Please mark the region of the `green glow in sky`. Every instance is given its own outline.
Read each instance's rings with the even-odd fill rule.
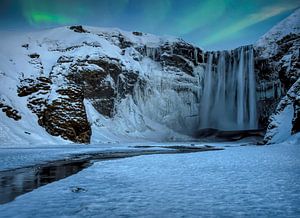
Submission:
[[[284,5],[280,6],[275,6],[264,8],[256,13],[250,14],[246,16],[240,20],[235,23],[232,24],[225,28],[221,29],[215,33],[215,34],[204,39],[200,42],[204,45],[209,45],[216,42],[220,41],[222,39],[232,37],[239,34],[242,30],[255,24],[263,21],[269,18],[277,15],[291,9],[295,8],[295,5]]]
[[[149,29],[151,31],[155,31],[155,28],[160,25],[160,23],[164,21],[168,15],[171,9],[172,4],[171,0],[155,0],[151,1],[141,1],[141,14],[142,12],[141,18],[143,19],[139,19],[140,25],[140,26],[144,26],[146,25]]]
[[[45,0],[47,1],[42,1],[38,2],[35,0],[25,0],[27,1],[22,0],[22,5],[23,15],[29,24],[33,26],[37,26],[52,24],[57,24],[61,25],[73,23],[78,21],[78,19],[66,10],[68,5],[67,4],[62,2],[60,5],[56,4],[51,4],[51,1]],[[80,6],[77,3],[70,7],[76,7]]]
[[[208,1],[199,1],[194,5],[189,6],[184,14],[176,19],[176,24],[173,31],[178,34],[187,34],[190,32],[194,31],[194,30],[202,27],[209,22],[212,23],[212,22],[216,22],[224,13],[226,5],[224,0],[210,0]]]
[[[230,47],[247,43],[252,43],[279,21],[300,6],[300,0],[185,0],[0,0],[0,28],[4,28],[13,25],[24,28],[39,29],[64,25],[72,25],[76,24],[109,27],[117,27],[126,30],[148,32],[160,35],[172,35],[180,37],[190,42],[206,48]]]
[[[76,22],[76,19],[63,16],[64,15],[58,15],[45,12],[31,12],[31,13],[27,15],[28,20],[30,24],[34,25],[41,24],[53,23],[58,24],[66,24]]]

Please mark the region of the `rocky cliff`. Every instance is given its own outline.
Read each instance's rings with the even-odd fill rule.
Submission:
[[[212,120],[217,117],[234,128],[257,128],[257,122],[260,127],[271,129],[276,118],[268,119],[273,112],[281,113],[286,106],[298,101],[294,97],[285,97],[289,103],[282,103],[277,107],[279,102],[299,77],[299,21],[299,10],[286,20],[274,28],[253,46],[248,46],[225,52],[207,52],[178,38],[161,37],[139,32],[127,32],[116,29],[110,29],[76,26],[58,28],[51,30],[3,39],[0,50],[2,62],[0,66],[1,92],[1,106],[4,113],[0,114],[1,122],[1,140],[8,143],[31,142],[41,143],[45,141],[55,143],[67,140],[79,143],[118,141],[133,138],[163,140],[190,139],[199,128],[212,127],[203,125],[204,109],[219,108],[208,123],[218,126],[221,122]],[[294,106],[292,133],[298,132],[299,122],[298,116],[299,104]],[[216,91],[212,88],[206,89],[208,71],[213,75],[211,87],[216,83]],[[298,96],[297,85],[294,85],[287,96]],[[209,103],[202,98],[209,92],[215,98]],[[221,102],[230,102],[231,107],[239,109],[222,108]],[[292,30],[281,32],[282,26],[288,25]],[[272,137],[268,132],[265,140],[270,141]],[[256,89],[257,107],[254,100]],[[230,80],[239,82],[230,84]],[[233,71],[232,77],[227,76]]]
[[[199,106],[199,74],[204,67],[204,52],[180,39],[159,37],[148,34],[136,32],[126,32],[116,29],[106,29],[77,26],[59,28],[43,32],[29,34],[25,36],[16,36],[3,41],[1,52],[3,61],[1,68],[1,83],[5,84],[1,89],[1,98],[6,114],[1,114],[3,134],[3,141],[8,141],[12,138],[25,141],[35,140],[38,135],[45,135],[44,131],[53,136],[79,143],[98,142],[120,140],[133,137],[167,140],[177,138],[189,138],[186,134],[190,133],[197,125],[198,119],[197,115]],[[5,105],[11,105],[9,115]],[[27,119],[20,119],[24,114]],[[24,131],[25,125],[29,131]],[[6,119],[11,117],[14,113],[13,119]]]
[[[290,135],[298,132],[299,124],[298,116],[297,95],[300,96],[297,90],[300,74],[300,8],[291,15],[272,28],[272,29],[259,39],[255,45],[256,49],[256,58],[255,65],[257,76],[258,107],[260,115],[259,119],[264,128],[267,128],[267,133],[264,141],[268,143],[280,141],[279,135],[285,135],[281,140],[282,141]],[[285,117],[282,121],[281,114]],[[290,112],[285,112],[290,108]]]

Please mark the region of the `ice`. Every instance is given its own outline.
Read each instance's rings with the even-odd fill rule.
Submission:
[[[20,78],[35,78],[39,76],[51,76],[53,82],[50,93],[42,97],[49,102],[57,99],[57,90],[65,87],[66,81],[65,77],[70,67],[79,60],[88,60],[100,58],[122,65],[122,70],[139,72],[139,77],[147,82],[147,87],[155,95],[143,96],[143,102],[139,96],[141,87],[136,87],[134,95],[124,99],[119,98],[115,107],[117,114],[114,119],[109,119],[96,112],[92,105],[85,104],[90,115],[95,118],[90,121],[92,125],[92,143],[112,143],[120,141],[124,142],[129,141],[146,139],[161,140],[172,140],[178,138],[184,140],[191,137],[175,132],[184,130],[189,126],[189,132],[195,124],[198,118],[193,118],[197,111],[197,96],[187,93],[179,94],[173,89],[192,90],[196,93],[200,90],[198,79],[186,75],[182,72],[169,71],[165,73],[160,64],[150,59],[155,57],[161,51],[157,48],[166,43],[172,44],[181,40],[166,36],[162,37],[144,33],[139,35],[113,28],[98,28],[85,26],[86,33],[76,33],[68,27],[62,27],[43,31],[20,34],[3,34],[0,44],[0,54],[2,58],[0,65],[1,75],[1,85],[0,93],[2,99],[6,99],[22,116],[22,120],[18,122],[8,119],[4,113],[0,113],[1,123],[1,144],[10,145],[19,144],[19,147],[25,147],[31,144],[39,145],[57,143],[69,143],[61,138],[50,136],[37,122],[37,116],[30,111],[27,106],[27,97],[17,97],[17,88]],[[91,64],[80,66],[72,70],[96,71],[100,73],[104,70],[98,66]],[[125,49],[125,53],[119,48],[120,38],[135,45]],[[134,49],[145,46],[148,57],[144,57]],[[150,111],[146,108],[151,103],[158,103],[158,110]],[[117,86],[109,75],[105,80],[113,86]],[[38,58],[32,59],[27,55],[38,54]],[[176,115],[179,115],[180,124],[176,120]],[[62,62],[56,63],[60,57]],[[191,122],[195,123],[193,125],[186,125]],[[180,111],[176,111],[181,104]],[[31,133],[28,136],[25,131]],[[172,111],[177,114],[171,115]],[[161,95],[163,100],[159,101]]]
[[[138,74],[138,81],[134,85],[133,93],[122,98],[118,96],[114,108],[114,119],[109,119],[97,113],[91,104],[85,104],[90,113],[92,128],[92,143],[125,142],[135,140],[188,140],[201,128],[215,128],[229,130],[257,128],[257,120],[253,50],[253,46],[244,46],[231,51],[214,52],[208,55],[208,64],[200,63],[198,50],[196,46],[190,55],[196,57],[195,62],[185,59],[186,64],[194,71],[187,73],[174,66],[165,66],[163,62],[156,61],[158,54],[168,56],[173,55],[174,43],[184,43],[182,39],[166,36],[157,36],[145,33],[135,33],[123,31],[115,28],[100,28],[84,26],[85,33],[76,33],[68,27],[62,27],[38,32],[19,34],[3,34],[0,43],[0,73],[1,82],[0,97],[6,101],[22,114],[22,120],[18,122],[7,118],[4,113],[0,113],[1,144],[18,144],[23,147],[32,144],[43,144],[70,143],[58,137],[52,137],[37,122],[37,116],[27,108],[28,97],[17,97],[17,88],[20,78],[35,78],[42,75],[47,76],[51,73],[53,81],[50,94],[43,96],[49,102],[57,98],[56,90],[65,86],[65,75],[70,67],[78,61],[94,60],[99,58],[119,64],[124,72],[134,72]],[[263,83],[259,88],[259,99],[266,98],[271,98],[275,95],[281,96],[281,84],[276,82],[271,84]],[[86,66],[77,66],[77,70],[103,72],[102,68],[91,63]],[[295,20],[299,13],[299,9],[289,20],[292,24],[292,33],[297,32],[299,24]],[[117,90],[120,86],[108,75],[104,80]],[[39,57],[32,60],[28,55],[38,53]],[[129,47],[122,48],[120,42],[128,42]],[[170,52],[160,48],[170,45]],[[58,58],[63,57],[64,63],[57,63]],[[145,54],[139,53],[138,49],[145,49]],[[285,35],[288,31],[282,30],[279,35]],[[201,58],[204,60],[204,51]],[[31,135],[24,133],[29,131]]]
[[[14,201],[0,206],[1,217],[126,217],[216,217],[224,216],[235,217],[297,217],[300,212],[299,208],[300,196],[299,146],[291,144],[279,144],[262,147],[253,146],[228,148],[224,151],[187,154],[142,156],[124,159],[99,162],[75,175],[42,187],[19,197]]]

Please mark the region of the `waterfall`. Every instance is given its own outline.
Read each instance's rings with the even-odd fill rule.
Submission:
[[[211,85],[212,79],[212,58],[213,54],[211,53],[209,53],[208,58],[208,60],[205,73],[205,81],[206,85],[204,86],[202,99],[201,102],[202,110],[200,111],[201,115],[202,113],[201,120],[202,127],[207,127],[209,123],[208,123],[210,119],[210,112],[212,91],[212,83]],[[202,103],[205,102],[205,104]]]
[[[243,46],[232,51],[210,52],[207,55],[207,61],[203,83],[203,95],[202,93],[199,115],[200,113],[200,128],[214,128],[228,130],[232,130],[253,129],[257,128],[256,95],[256,86],[254,68],[253,48],[250,46]]]
[[[249,66],[248,72],[249,80],[248,78],[249,86],[248,90],[249,92],[249,128],[257,128],[258,124],[257,123],[257,115],[256,100],[257,102],[256,95],[256,82],[254,70],[254,59],[253,48],[251,48],[248,53],[248,61],[249,59],[248,68]]]

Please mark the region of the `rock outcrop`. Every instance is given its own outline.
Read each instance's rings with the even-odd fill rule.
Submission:
[[[255,66],[257,77],[257,84],[259,119],[263,128],[267,128],[267,133],[265,138],[265,142],[277,141],[272,138],[276,136],[274,128],[278,130],[279,126],[284,124],[280,121],[275,121],[283,111],[287,111],[288,105],[294,104],[295,99],[291,98],[291,93],[297,93],[296,88],[291,89],[292,85],[296,86],[297,81],[300,77],[300,21],[300,9],[294,12],[294,13],[274,27],[259,40],[256,44],[256,59]],[[297,121],[293,121],[292,125],[298,126]],[[295,132],[288,129],[289,133],[292,134]],[[270,118],[273,113],[274,115]]]
[[[299,105],[298,92],[300,35],[298,23],[289,26],[293,29],[282,33],[283,25],[289,25],[284,21],[253,46],[246,46],[230,51],[207,52],[178,38],[166,38],[138,32],[127,32],[116,29],[106,29],[78,26],[64,27],[23,38],[16,44],[20,54],[24,54],[22,59],[17,55],[11,57],[4,67],[10,66],[9,76],[2,76],[3,83],[7,82],[10,89],[14,90],[13,86],[18,86],[16,93],[1,90],[1,95],[8,99],[21,99],[26,102],[26,106],[38,119],[38,124],[50,134],[78,143],[90,143],[99,130],[116,135],[151,138],[160,135],[162,139],[169,140],[184,135],[192,136],[202,128],[207,128],[203,124],[203,117],[210,113],[216,118],[222,119],[213,108],[217,106],[220,113],[226,114],[223,120],[226,125],[233,122],[247,123],[247,125],[230,125],[244,129],[258,126],[255,119],[257,115],[259,127],[268,129],[265,141],[271,142],[281,127],[277,119],[283,113],[292,111],[290,134],[299,132]],[[0,104],[6,115],[17,121],[26,112],[21,106],[14,108]],[[232,105],[239,104],[239,118],[233,117],[237,109],[222,108],[223,100],[230,99]],[[210,87],[216,87],[208,92],[205,91],[209,70],[214,82]],[[248,88],[254,86],[256,80],[257,108],[251,107],[255,98],[255,91]],[[209,103],[203,101],[205,93],[210,93],[207,97],[214,100]],[[289,18],[289,22],[297,20],[299,12]],[[230,83],[231,79],[245,82]],[[224,128],[219,124],[213,128]],[[242,96],[238,90],[244,90]],[[246,103],[242,103],[243,95]],[[275,115],[268,119],[275,111]],[[221,72],[227,75],[222,77]],[[11,82],[12,78],[16,83]]]
[[[258,87],[257,90],[259,99],[259,108],[261,116],[259,118],[261,123],[265,128],[268,124],[268,118],[274,111],[281,98],[285,95],[287,91],[292,85],[298,79],[300,75],[299,57],[300,39],[300,34],[290,34],[275,42],[278,46],[276,52],[272,53],[272,56],[266,56],[263,52],[263,48],[257,46],[257,50],[255,66],[257,77],[257,83]]]
[[[264,139],[265,143],[277,143],[286,140],[289,136],[300,132],[300,77],[292,86],[287,93],[287,95],[282,99],[278,105],[274,114],[270,118],[270,124],[268,125],[267,132]]]
[[[5,102],[0,100],[0,107],[2,110],[2,112],[6,114],[6,116],[16,121],[20,120],[22,117],[19,113],[19,111],[10,106],[6,104],[5,103]]]

